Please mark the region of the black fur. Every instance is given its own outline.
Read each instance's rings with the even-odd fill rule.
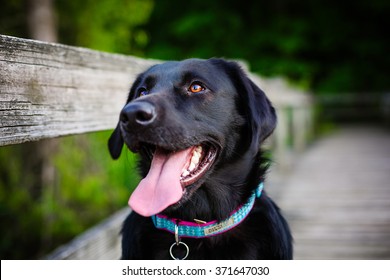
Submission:
[[[122,112],[120,121],[109,141],[109,148],[113,158],[118,158],[124,143],[133,151],[140,153],[140,169],[142,177],[146,175],[150,166],[153,147],[158,146],[169,151],[179,150],[205,142],[218,149],[218,155],[213,165],[199,181],[188,187],[188,194],[176,205],[169,207],[163,212],[168,216],[184,220],[191,221],[195,218],[207,221],[226,219],[232,211],[247,201],[252,192],[264,178],[269,162],[264,158],[259,146],[272,132],[276,125],[276,115],[273,107],[263,92],[250,80],[236,63],[220,59],[205,60],[191,59],[180,62],[169,62],[152,67],[137,78],[131,89],[127,104],[136,104],[147,103],[149,107],[141,118],[148,125],[140,125],[130,121],[123,116],[126,106]],[[225,233],[214,237],[200,239],[182,238],[191,250],[187,259],[292,259],[292,239],[289,228],[274,202],[263,192],[248,217],[238,226]],[[169,249],[174,240],[173,234],[155,228],[150,218],[142,217],[133,211],[126,220],[122,232],[122,259],[170,259]],[[200,83],[205,89],[200,93],[192,93],[187,90],[193,82]],[[139,98],[140,93],[148,95]]]

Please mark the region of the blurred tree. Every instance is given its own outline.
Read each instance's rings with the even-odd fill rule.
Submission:
[[[27,27],[29,34],[30,38],[42,41],[53,42],[57,42],[58,35],[57,34],[57,30],[56,17],[54,9],[53,0],[27,0]]]
[[[54,194],[59,186],[56,183],[57,171],[52,160],[53,156],[58,152],[59,139],[45,139],[40,141],[28,143],[20,145],[21,156],[24,160],[22,162],[24,171],[31,173],[30,179],[26,186],[36,194],[33,200],[36,204],[41,205],[44,209],[47,200],[41,198],[45,196],[51,200],[54,200]],[[26,14],[27,20],[27,28],[29,37],[36,40],[51,42],[57,42],[58,36],[57,31],[56,18],[54,9],[53,0],[27,0],[26,3],[27,10]],[[53,224],[53,217],[54,211],[41,211],[40,238],[40,251],[45,252],[52,246],[53,232],[52,228]]]
[[[181,59],[189,57],[201,57],[206,58],[214,56],[246,59],[254,70],[264,75],[283,75],[305,87],[317,92],[364,91],[384,91],[390,88],[387,71],[390,60],[387,36],[388,16],[390,9],[390,0],[360,0],[343,2],[332,0],[313,0],[299,1],[285,0],[267,1],[263,0],[255,1],[220,0],[212,1],[188,0],[184,2],[179,0],[157,1],[152,16],[146,27],[150,35],[150,43],[146,51],[147,56],[164,59]]]

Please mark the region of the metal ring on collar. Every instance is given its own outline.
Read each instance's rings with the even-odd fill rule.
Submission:
[[[189,247],[184,242],[180,242],[180,240],[178,244],[176,242],[172,244],[169,251],[172,258],[172,259],[177,260],[184,260],[188,257],[189,253]],[[185,255],[182,259],[178,258],[176,258],[173,254],[172,250],[175,245],[178,246],[182,245],[184,246],[186,250],[186,254]]]

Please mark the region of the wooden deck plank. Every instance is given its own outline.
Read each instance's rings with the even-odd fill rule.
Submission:
[[[307,150],[295,163],[293,172],[282,184],[283,190],[279,194],[277,201],[288,219],[292,229],[295,241],[295,259],[390,259],[390,132],[380,128],[370,127],[348,127],[320,140]]]

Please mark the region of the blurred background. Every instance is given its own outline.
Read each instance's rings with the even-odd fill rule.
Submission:
[[[60,43],[103,51],[164,60],[177,60],[193,57],[222,57],[246,61],[250,66],[251,71],[265,77],[283,77],[290,85],[312,94],[314,101],[314,130],[310,139],[314,142],[346,125],[360,126],[364,132],[366,127],[387,127],[390,119],[390,81],[389,77],[390,51],[388,40],[390,1],[384,0],[337,1],[333,0],[277,0],[273,1],[199,0],[98,0],[71,1],[67,0],[0,0],[0,34]],[[5,259],[35,259],[43,257],[57,247],[126,205],[131,189],[139,179],[136,173],[135,157],[129,151],[118,161],[112,161],[106,148],[110,131],[60,138],[0,148],[0,258]],[[385,140],[379,143],[387,153],[388,147],[387,136],[383,136]],[[390,160],[386,157],[383,163],[387,167]],[[355,130],[353,137],[362,138]]]

